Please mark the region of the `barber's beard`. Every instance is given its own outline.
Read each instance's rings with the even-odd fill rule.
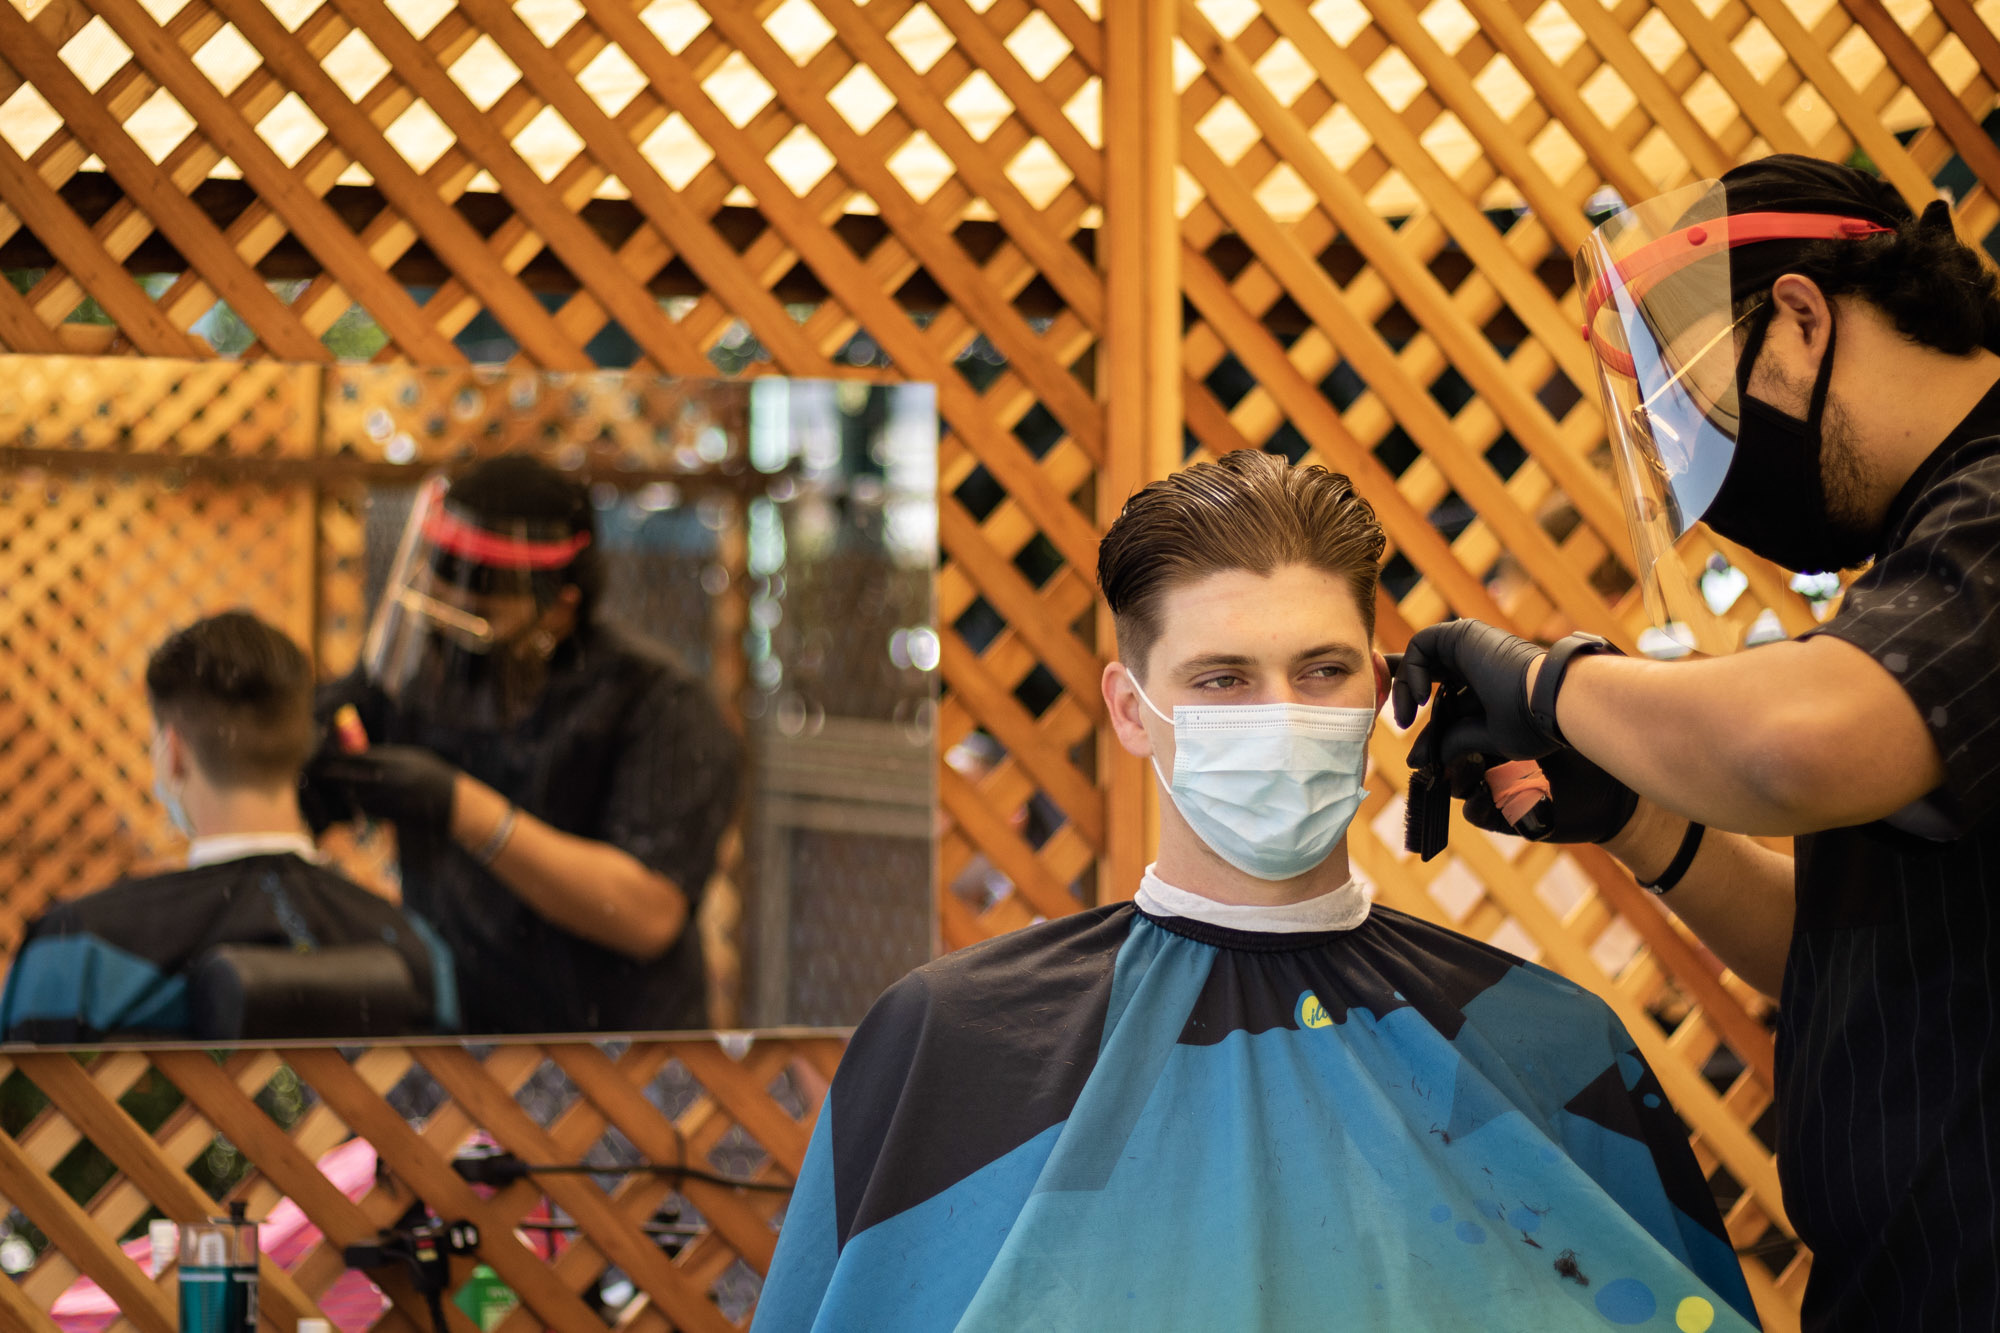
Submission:
[[[1877,535],[1876,497],[1881,493],[1881,479],[1859,446],[1851,421],[1840,403],[1829,399],[1822,416],[1820,463],[1829,529],[1836,534],[1840,547],[1857,553],[1873,550]]]
[[[1878,527],[1874,497],[1880,493],[1877,473],[1860,446],[1851,419],[1841,401],[1829,394],[1821,410],[1817,458],[1820,487],[1819,537],[1815,544],[1829,569],[1851,569],[1866,565],[1873,555]],[[1787,405],[1779,410],[1794,420],[1802,420],[1814,393],[1814,377],[1810,374],[1778,379],[1775,385]]]
[[[534,710],[548,681],[548,653],[525,637],[495,644],[489,652],[477,652],[441,637],[433,641],[406,689],[408,699],[418,701],[435,722],[478,730],[510,729],[526,720]]]

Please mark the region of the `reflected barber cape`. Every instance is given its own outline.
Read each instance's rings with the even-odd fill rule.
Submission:
[[[758,1311],[756,1330],[1291,1329],[1317,1328],[1571,1330],[1643,1325],[1736,1331],[1757,1326],[1744,1280],[1682,1127],[1621,1024],[1601,1002],[1542,968],[1392,910],[1375,907],[1355,929],[1279,934],[1230,929],[1120,904],[1047,923],[928,964],[889,991],[857,1032],[825,1104]]]

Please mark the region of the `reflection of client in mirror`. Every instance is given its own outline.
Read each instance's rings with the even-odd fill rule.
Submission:
[[[694,912],[735,805],[739,746],[704,686],[675,665],[667,652],[595,614],[604,575],[590,496],[581,481],[526,456],[504,455],[474,465],[448,486],[438,478],[419,492],[357,671],[321,692],[321,717],[353,704],[365,735],[342,744],[338,726],[307,772],[308,812],[317,819],[367,816],[395,824],[404,899],[438,925],[456,960],[469,1032],[569,1032],[703,1027],[706,985]]]
[[[315,970],[301,1024],[281,1031],[251,1015],[259,1036],[354,1035],[356,1027],[341,1028],[343,1011],[395,1010],[410,1017],[405,1030],[455,1025],[448,955],[424,924],[321,864],[296,803],[298,774],[313,746],[311,669],[304,654],[283,634],[246,613],[230,612],[198,622],[171,635],[151,657],[144,678],[153,715],[154,788],[174,824],[191,839],[186,870],[126,879],[96,893],[57,905],[32,924],[7,979],[0,1019],[7,1040],[64,1043],[127,1037],[245,1036],[243,1025],[221,1029],[202,1021],[217,965],[246,959],[230,946],[255,946],[276,958],[258,966],[258,975],[291,986],[304,968],[303,955],[319,955],[337,965]],[[236,1017],[243,1018],[242,974],[235,979]]]

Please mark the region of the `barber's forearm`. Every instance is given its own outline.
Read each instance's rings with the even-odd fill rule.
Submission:
[[[1569,743],[1646,798],[1712,827],[1759,835],[1787,836],[1879,818],[1923,793],[1925,786],[1887,800],[1877,791],[1885,774],[1858,773],[1834,753],[1828,737],[1857,728],[1845,716],[1849,701],[1836,692],[1822,692],[1792,673],[1754,670],[1741,656],[1672,664],[1602,655],[1573,663],[1559,697],[1558,721]],[[1794,644],[1760,650],[1767,666]]]
[[[1565,677],[1558,705],[1558,721],[1567,742],[1641,795],[1666,808],[1710,826],[1746,832],[1793,833],[1798,815],[1774,789],[1769,772],[1773,758],[1764,719],[1741,706],[1742,698],[1706,670],[1710,663],[1665,664],[1603,655],[1574,661]]]
[[[678,939],[688,923],[688,900],[672,882],[613,845],[567,834],[521,811],[501,851],[488,869],[537,914],[565,931],[640,961],[658,957]],[[509,809],[507,800],[485,784],[461,774],[455,793],[451,833],[460,846],[474,853],[486,848]]]
[[[1912,698],[1881,665],[1852,645],[1829,634],[1703,661],[1666,663],[1598,655],[1573,662],[1557,703],[1560,726],[1571,744],[1642,795],[1711,826],[1759,835],[1795,835],[1882,819],[1939,788],[1946,778],[1937,749]]]
[[[1698,853],[1679,883],[1661,899],[1739,977],[1770,997],[1778,996],[1792,932],[1795,897],[1792,860],[1744,836],[1710,828],[1704,835]],[[1688,820],[1643,800],[1626,830],[1605,847],[1641,879],[1654,879],[1673,860],[1688,827]]]

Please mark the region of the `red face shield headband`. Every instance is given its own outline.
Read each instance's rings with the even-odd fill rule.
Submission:
[[[1693,225],[1663,237],[1639,249],[1597,279],[1583,297],[1583,335],[1607,369],[1630,378],[1637,378],[1636,366],[1629,352],[1612,344],[1596,331],[1597,316],[1614,295],[1613,272],[1631,304],[1638,304],[1657,283],[1697,261],[1743,245],[1769,240],[1854,239],[1890,232],[1894,229],[1862,219],[1830,214],[1763,212],[1730,215],[1711,223]]]
[[[588,533],[578,533],[563,539],[540,541],[505,536],[474,525],[454,516],[439,506],[424,521],[424,536],[436,549],[472,563],[492,568],[533,571],[558,569],[567,566],[591,541]]]

